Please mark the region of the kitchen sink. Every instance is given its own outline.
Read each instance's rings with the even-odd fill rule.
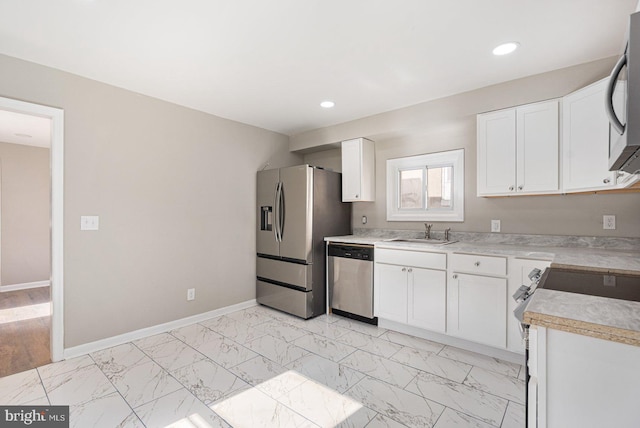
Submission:
[[[383,241],[390,242],[406,242],[421,243],[433,245],[445,245],[454,243],[459,241],[451,240],[447,241],[442,239],[438,239],[428,238],[430,239],[422,238],[390,238]]]

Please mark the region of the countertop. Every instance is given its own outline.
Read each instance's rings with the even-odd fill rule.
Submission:
[[[640,302],[629,301],[551,290],[539,289],[533,294],[524,314],[524,321],[533,326],[540,326],[636,346],[640,346]]]
[[[640,347],[640,303],[552,290],[539,289],[534,293],[524,315],[525,322],[536,325],[628,344]],[[499,256],[508,256],[551,261],[551,267],[593,271],[615,274],[640,275],[640,251],[597,248],[585,248],[512,244],[500,244],[477,242],[456,242],[444,245],[395,241],[378,237],[349,235],[325,238],[325,241],[373,245],[377,248],[386,248],[419,251],[452,253],[475,253]]]
[[[417,251],[453,253],[475,253],[500,256],[512,256],[516,257],[551,261],[553,267],[588,270],[606,273],[640,275],[640,251],[593,248],[583,248],[548,246],[539,246],[516,244],[500,244],[476,242],[455,242],[444,245],[388,240],[391,238],[365,237],[354,235],[326,237],[324,241],[368,245],[374,245],[378,248],[400,249]]]

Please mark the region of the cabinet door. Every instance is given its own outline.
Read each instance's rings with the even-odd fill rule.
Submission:
[[[407,268],[402,266],[377,263],[374,275],[375,281],[375,292],[377,297],[374,309],[375,315],[385,319],[407,324]]]
[[[503,278],[498,278],[461,274],[453,274],[449,286],[451,290],[449,304],[449,332],[462,338],[500,348],[506,348],[506,322],[507,280]]]
[[[478,154],[477,177],[478,195],[486,195],[515,193],[516,179],[516,109],[509,109],[477,115],[477,146]]]
[[[342,195],[343,201],[359,201],[361,196],[362,178],[362,166],[361,162],[362,156],[362,147],[360,139],[355,139],[342,142],[341,157],[342,155]]]
[[[516,149],[517,155],[517,191],[529,193],[551,192],[559,190],[559,150],[558,117],[558,100],[526,105],[517,109],[517,145]]]
[[[615,175],[608,170],[609,140],[609,124],[604,105],[605,92],[608,78],[573,93],[563,98],[563,189],[569,191],[606,189],[615,185]]]
[[[370,201],[375,201],[375,147],[373,141],[363,138],[358,138],[351,140],[343,141],[341,146],[342,166],[343,202]]]
[[[408,270],[408,323],[415,326],[444,333],[446,325],[446,272],[442,271],[410,267]]]

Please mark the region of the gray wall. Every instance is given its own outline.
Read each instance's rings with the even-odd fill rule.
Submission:
[[[0,143],[0,156],[1,180],[0,184],[1,204],[0,222],[1,226],[0,237],[1,246],[0,251],[1,256],[0,269],[2,286],[48,280],[50,276],[50,189],[49,148],[44,148],[5,143]]]
[[[398,229],[424,229],[421,222],[386,222],[386,160],[394,158],[460,148],[465,149],[465,221],[461,223],[436,223],[434,231],[450,227],[455,231],[490,232],[490,219],[502,220],[502,233],[636,237],[640,237],[640,193],[626,194],[603,194],[492,198],[476,198],[476,114],[484,112],[562,96],[609,75],[615,57],[550,72],[492,86],[461,94],[297,135],[291,138],[291,149],[305,154],[305,162],[321,166],[334,167],[340,164],[340,150],[332,149],[317,153],[310,152],[332,147],[336,142],[357,137],[366,137],[376,141],[376,201],[371,203],[354,203],[354,225],[360,226],[361,215],[368,215],[368,224],[364,227]],[[613,214],[617,216],[617,230],[602,230],[602,214]]]
[[[0,96],[63,108],[65,114],[64,265],[65,347],[70,347],[220,308],[255,298],[255,173],[268,162],[274,167],[300,163],[303,157],[289,153],[287,136],[206,114],[49,68],[0,55]],[[79,225],[80,215],[100,215],[100,231],[80,232]],[[186,302],[186,290],[196,287],[196,301]]]

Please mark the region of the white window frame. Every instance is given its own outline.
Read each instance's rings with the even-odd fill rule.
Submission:
[[[387,171],[386,175],[387,181],[387,221],[429,221],[464,222],[464,149],[458,149],[449,151],[392,159],[387,160]],[[403,210],[399,208],[400,187],[399,172],[408,169],[432,168],[452,165],[453,169],[453,192],[452,209],[417,209],[407,209]]]

